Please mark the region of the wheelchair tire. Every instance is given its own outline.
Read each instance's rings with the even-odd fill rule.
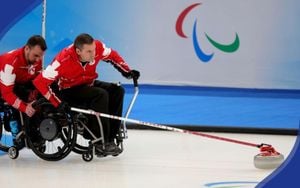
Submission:
[[[89,151],[90,147],[90,140],[83,137],[83,135],[79,134],[78,134],[76,140],[76,141],[72,150],[74,152],[77,154],[81,154],[82,155]],[[77,128],[78,130],[79,123],[76,118],[75,115],[73,118],[74,126],[78,127]],[[63,131],[63,137],[62,137],[64,141],[65,143],[66,141],[67,140],[65,135],[66,135],[65,131]]]
[[[76,140],[74,144],[74,146],[72,150],[74,152],[77,154],[81,154],[82,155],[85,153],[89,150],[89,143],[85,143],[85,144],[79,141],[84,139],[81,135],[77,135]],[[66,130],[63,130],[62,138],[63,142],[67,142],[67,136],[66,136],[67,134]],[[77,127],[77,123],[73,121],[75,126]],[[84,142],[89,142],[89,140],[84,140]]]
[[[73,149],[73,153],[74,152],[78,154],[84,154],[88,149],[89,148],[79,145],[81,144],[76,143]]]
[[[28,145],[36,155],[42,159],[49,161],[57,161],[62,159],[66,157],[72,150],[76,141],[77,132],[77,128],[74,124],[69,114],[65,113],[58,113],[55,107],[53,107],[49,102],[45,102],[40,104],[36,108],[36,112],[34,116],[27,119],[27,123],[25,124],[25,128],[27,137]]]
[[[91,145],[90,141],[92,141],[88,138],[85,138],[83,133],[78,133],[76,140],[76,143],[75,143],[73,148],[72,151],[78,154],[84,155],[88,152],[89,152]],[[115,156],[115,157],[119,155],[123,152],[123,138],[120,136],[118,136],[122,134],[120,133],[118,133],[116,137],[116,142],[117,146],[120,146],[122,150],[121,152],[113,156]],[[72,117],[74,118],[73,120],[74,124],[77,128],[78,129],[76,130],[80,130],[81,124],[85,122],[80,121],[79,122],[77,116],[79,114],[76,114]],[[103,156],[104,157],[107,155]],[[77,131],[79,132],[81,131]]]

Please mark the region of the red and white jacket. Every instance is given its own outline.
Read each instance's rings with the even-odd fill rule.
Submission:
[[[98,76],[96,69],[98,64],[101,60],[112,63],[122,74],[126,75],[130,70],[129,66],[125,63],[123,59],[116,51],[106,47],[105,44],[95,39],[96,48],[96,52],[94,60],[92,62],[86,63],[83,67],[76,52],[73,44],[68,47],[64,49],[57,55],[53,61],[41,74],[37,76],[33,83],[37,89],[41,92],[43,96],[47,99],[56,107],[60,104],[61,101],[55,95],[51,90],[50,86],[54,81],[58,81],[59,90],[85,84],[88,85],[92,85],[94,81]]]
[[[17,49],[0,55],[0,84],[1,96],[8,104],[21,111],[21,112],[25,112],[28,103],[26,103],[17,97],[13,90],[15,84],[23,84],[33,80],[42,70],[42,61],[38,61],[31,65],[28,65],[24,55],[24,47]]]

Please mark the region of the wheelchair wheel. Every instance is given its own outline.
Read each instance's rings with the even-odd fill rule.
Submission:
[[[11,159],[15,159],[18,158],[19,154],[19,150],[14,146],[10,147],[9,146],[8,153],[8,154]]]
[[[83,155],[87,153],[89,149],[90,145],[90,140],[83,137],[83,134],[79,133],[84,131],[84,129],[81,123],[83,122],[78,121],[78,114],[73,114],[73,118],[74,126],[78,127],[77,128],[77,136],[76,141],[72,150],[74,152],[78,154],[82,154]],[[64,129],[63,133],[63,137],[62,137],[65,142],[66,142],[67,138],[67,133]]]
[[[89,148],[88,143],[91,141],[86,139],[81,135],[77,135],[77,137],[76,142],[74,146],[73,151],[78,154],[83,154],[87,152],[88,150],[88,146]]]
[[[92,138],[86,138],[86,136],[83,136],[86,128],[83,126],[87,124],[84,120],[83,116],[79,114],[75,113],[73,115],[73,120],[74,124],[77,128],[77,135],[76,142],[72,150],[74,152],[78,154],[81,154],[83,158],[86,157],[87,159],[87,160],[85,159],[82,160],[88,161],[88,158],[89,158],[87,154],[90,153],[91,141]],[[115,140],[118,147],[119,146],[121,148],[121,152],[111,156],[117,156],[123,152],[123,138],[118,135],[121,135],[119,132]],[[104,158],[107,155],[103,155]]]
[[[74,152],[78,154],[82,154],[82,155],[86,153],[87,151],[88,153],[89,148],[89,144],[90,140],[89,139],[85,139],[82,135],[78,134],[77,135],[76,141],[72,150]]]
[[[33,117],[28,119],[28,123],[26,123],[26,132],[28,144],[34,153],[41,158],[48,161],[57,161],[62,159],[66,157],[72,150],[76,141],[77,129],[73,122],[71,117],[65,113],[61,113],[57,112],[55,108],[48,102],[45,102],[36,107],[36,112]]]

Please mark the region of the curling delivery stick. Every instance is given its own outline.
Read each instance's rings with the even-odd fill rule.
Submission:
[[[260,149],[260,153],[254,156],[254,166],[257,168],[264,169],[268,169],[277,168],[284,160],[284,156],[275,150],[271,145],[262,143],[263,144],[256,144],[248,142],[217,136],[203,133],[199,132],[191,131],[177,128],[163,125],[141,121],[133,119],[125,118],[117,116],[102,113],[91,110],[87,110],[73,107],[71,107],[71,110],[76,112],[93,115],[123,121],[130,122],[130,123],[142,125],[150,127],[172,131],[183,133],[191,134],[199,136],[233,143],[250,146],[252,147],[256,147]]]

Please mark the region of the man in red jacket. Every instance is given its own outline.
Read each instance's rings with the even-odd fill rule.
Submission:
[[[41,93],[48,100],[56,107],[60,109],[65,108],[69,105],[76,106],[87,105],[84,107],[100,112],[120,116],[122,116],[123,99],[124,95],[124,89],[119,85],[96,80],[98,76],[96,69],[98,64],[101,60],[112,64],[121,74],[127,78],[139,78],[139,72],[135,70],[131,70],[120,55],[114,50],[105,46],[105,44],[98,40],[94,40],[93,37],[84,33],[77,36],[73,44],[59,52],[53,61],[33,82],[35,86]],[[96,144],[96,152],[99,154],[105,153],[107,155],[113,155],[118,154],[122,151],[114,142],[117,132],[120,126],[120,121],[105,118],[101,118],[104,132],[105,148],[104,152],[101,144]],[[95,136],[100,137],[100,132],[98,123],[96,117],[90,117],[89,122],[90,128]],[[51,85],[54,81],[58,81],[58,86],[60,99],[51,89]],[[62,102],[61,99],[67,102]]]
[[[0,84],[1,98],[5,101],[17,110],[12,114],[17,121],[19,115],[18,111],[24,112],[27,116],[31,117],[35,113],[35,109],[31,106],[34,99],[34,95],[38,93],[32,83],[32,80],[41,72],[42,68],[42,58],[47,47],[45,40],[40,35],[34,35],[28,39],[26,45],[21,48],[10,51],[1,55],[0,56]],[[13,136],[15,136],[20,130],[20,122],[18,122],[17,127],[11,127]]]

